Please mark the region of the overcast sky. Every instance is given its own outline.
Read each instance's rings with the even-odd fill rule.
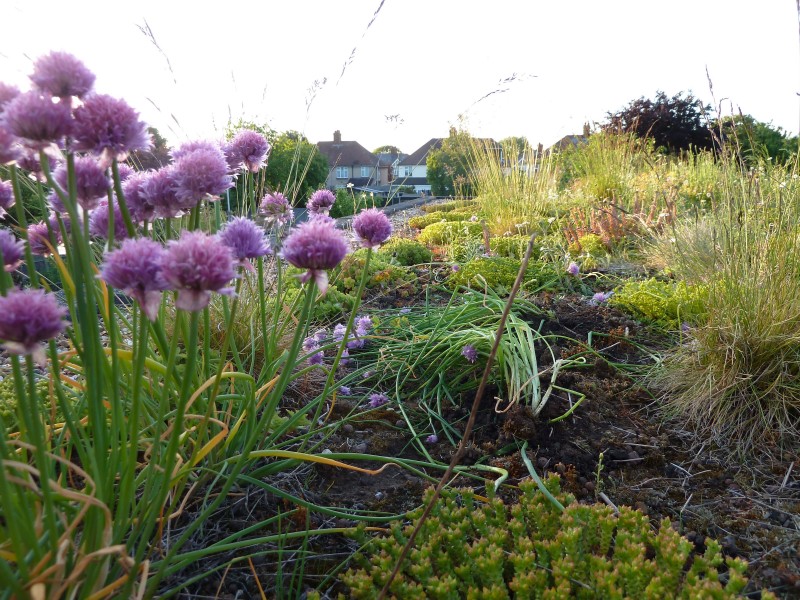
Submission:
[[[97,74],[96,90],[124,98],[172,142],[220,136],[229,118],[253,120],[280,130],[300,130],[313,142],[332,139],[333,130],[341,130],[343,139],[359,141],[369,149],[392,143],[408,154],[433,137],[445,137],[450,126],[460,124],[476,135],[498,139],[519,134],[547,146],[566,134],[580,132],[585,121],[600,121],[635,98],[689,91],[726,114],[740,110],[796,134],[800,117],[800,46],[796,0],[546,0],[241,0],[235,3],[138,0],[123,2],[104,0],[3,0],[0,42],[0,80],[26,87],[33,58],[54,49],[72,52]]]

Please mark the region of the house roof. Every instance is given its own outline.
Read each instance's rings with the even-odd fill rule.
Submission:
[[[570,147],[575,147],[587,143],[589,137],[579,134],[571,134],[564,137],[548,148],[546,152],[550,153],[550,152],[563,150]]]
[[[373,166],[378,164],[378,158],[359,143],[355,141],[324,141],[317,143],[317,148],[320,153],[327,157],[330,168],[338,166],[359,166],[368,165]]]
[[[442,147],[443,138],[432,138],[414,152],[403,159],[399,164],[401,166],[410,166],[425,165],[427,157],[431,150],[438,149]]]

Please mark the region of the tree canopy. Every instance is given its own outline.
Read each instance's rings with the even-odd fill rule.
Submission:
[[[132,152],[127,161],[134,169],[143,171],[151,169],[156,170],[168,165],[171,161],[170,151],[171,149],[167,141],[159,132],[155,127],[148,127],[148,131],[152,138],[153,145],[149,150],[143,151],[139,150]]]
[[[765,158],[781,163],[789,161],[798,150],[798,137],[791,137],[780,127],[775,127],[770,123],[760,122],[750,115],[741,114],[720,119],[717,124],[720,134],[720,138],[738,150],[742,159],[749,162]]]
[[[652,138],[657,148],[661,148],[671,153],[680,153],[680,151],[709,149],[713,148],[713,139],[707,117],[711,109],[710,105],[704,105],[690,93],[685,95],[681,92],[669,98],[664,91],[658,91],[654,101],[643,97],[633,101],[617,113],[608,113],[608,122],[602,125],[603,130],[621,133],[634,133],[641,138]]]
[[[473,140],[467,132],[451,130],[450,136],[443,140],[441,148],[433,150],[429,153],[426,161],[428,181],[431,185],[432,195],[439,196],[471,195],[472,189],[469,176],[469,154]]]

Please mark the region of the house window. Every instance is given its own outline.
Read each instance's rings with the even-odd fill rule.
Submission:
[[[336,167],[336,179],[345,179],[349,178],[349,168],[347,167]]]
[[[361,166],[361,177],[369,177],[370,175],[370,167],[368,166]]]
[[[413,167],[409,166],[405,166],[404,168],[403,166],[403,175],[404,177],[408,177],[412,176]]]

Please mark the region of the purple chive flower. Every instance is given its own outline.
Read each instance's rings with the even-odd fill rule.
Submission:
[[[580,272],[580,268],[578,264],[574,262],[570,262],[569,266],[567,268],[567,273],[573,276],[578,276]]]
[[[111,181],[107,176],[104,169],[100,166],[96,160],[90,157],[76,157],[74,163],[77,200],[84,210],[91,210],[97,207],[100,200],[106,198],[111,187]],[[53,174],[55,180],[64,191],[68,191],[68,173],[66,164],[62,164]]]
[[[307,203],[307,209],[310,214],[321,214],[327,216],[336,199],[334,194],[330,191],[326,189],[321,189],[313,193]]]
[[[0,250],[2,254],[3,267],[6,272],[10,272],[14,270],[21,264],[24,251],[24,242],[15,238],[15,237],[8,229],[0,229]]]
[[[219,144],[208,140],[196,140],[194,141],[186,142],[176,149],[171,150],[172,159],[175,161],[191,153],[199,150],[212,151],[224,155],[224,154]]]
[[[349,353],[347,349],[344,349],[340,357],[339,365],[343,367],[348,366],[346,365],[350,362],[349,357]]]
[[[13,354],[31,354],[41,363],[44,358],[40,343],[55,337],[65,329],[66,325],[64,318],[67,312],[65,308],[60,306],[55,295],[46,293],[40,289],[29,288],[24,290],[12,289],[4,296],[0,296],[0,340],[7,351]]]
[[[461,353],[469,362],[474,364],[476,362],[478,355],[476,348],[470,344],[466,344],[462,349]]]
[[[340,323],[335,325],[333,332],[333,336],[335,341],[341,342],[344,338],[345,333],[346,329],[346,326]]]
[[[478,215],[472,215],[470,218],[470,222],[477,222],[479,220],[477,216]]]
[[[302,348],[304,352],[311,352],[319,347],[319,343],[314,336],[310,336],[305,338],[302,344]]]
[[[63,242],[61,227],[59,223],[59,215],[67,235],[71,232],[71,222],[68,215],[60,215],[52,212],[48,219],[48,222],[51,232],[55,237],[59,243]]]
[[[239,265],[255,272],[255,268],[247,260],[260,257],[270,253],[270,249],[265,236],[264,230],[247,218],[238,217],[228,222],[220,234],[220,238],[224,244],[230,248]]]
[[[65,102],[58,102],[49,96],[44,96],[36,92],[28,92],[20,94],[6,104],[3,114],[3,121],[9,132],[21,139],[24,144],[34,149],[40,150],[61,139],[73,131],[73,121],[70,106]]]
[[[377,408],[389,402],[389,397],[382,393],[375,393],[370,395],[369,406],[373,408]]]
[[[411,308],[407,307],[403,307],[405,308],[401,308],[399,311],[400,314],[407,314],[411,312]]]
[[[439,439],[437,435],[436,434],[432,434],[428,436],[427,437],[425,441],[425,442],[429,444],[434,444],[438,443]]]
[[[153,207],[154,215],[161,218],[173,218],[183,213],[178,203],[174,178],[174,171],[171,165],[150,173],[148,173],[146,179],[141,185],[140,194],[141,192],[145,204]]]
[[[234,292],[228,285],[235,276],[233,256],[229,248],[216,236],[208,235],[201,231],[184,231],[180,238],[169,242],[162,263],[162,272],[165,279],[179,293],[175,305],[180,309],[191,311],[198,311],[209,305],[212,291],[230,295]]]
[[[2,118],[0,118],[0,164],[1,165],[11,164],[17,161],[22,156],[17,138],[13,135],[4,127],[3,128]],[[2,116],[2,108],[0,105],[0,116]]]
[[[50,247],[46,244],[56,245],[56,240],[50,236],[50,231],[46,222],[38,222],[28,226],[27,231],[28,242],[32,253],[41,256],[46,256],[51,254]]]
[[[139,114],[124,101],[104,94],[94,94],[85,98],[84,103],[75,110],[75,123],[74,134],[76,149],[92,152],[98,155],[103,155],[105,160],[116,158],[123,161],[132,150],[148,150],[152,144],[151,137],[145,124],[139,120]]]
[[[106,254],[99,277],[109,285],[120,290],[137,301],[145,315],[151,322],[156,320],[163,291],[170,288],[162,273],[162,263],[165,253],[164,248],[158,243],[148,238],[132,238],[124,240],[118,249]]]
[[[357,337],[362,337],[366,336],[373,327],[373,323],[371,317],[367,316],[363,316],[357,318],[355,322],[355,329]]]
[[[267,222],[276,226],[285,226],[293,220],[294,216],[291,206],[287,198],[282,194],[278,192],[274,192],[265,196],[262,200],[259,207],[259,212],[264,215]]]
[[[460,271],[460,266],[457,264],[453,264],[451,267],[452,272],[454,273]]]
[[[81,98],[92,90],[95,80],[95,75],[79,60],[69,53],[54,51],[37,59],[34,65],[34,71],[30,78],[33,83],[38,89],[55,97],[64,98],[75,96]]]
[[[270,144],[263,135],[255,131],[249,130],[243,130],[238,133],[225,148],[224,151],[229,167],[233,170],[237,170],[243,168],[253,173],[257,172],[266,165],[267,158],[271,148]]]
[[[308,363],[311,365],[319,365],[323,364],[324,354],[321,350],[311,355],[308,359]]]
[[[126,163],[118,163],[118,173],[120,182],[124,182],[134,174],[135,170],[131,166]]]
[[[365,340],[360,338],[356,338],[347,342],[346,347],[349,349],[358,349],[363,348],[365,344]]]
[[[133,222],[138,224],[148,221],[152,221],[155,215],[155,206],[148,201],[144,192],[144,186],[152,173],[135,172],[122,182],[122,187],[123,195],[128,209]]]
[[[43,172],[37,151],[26,150],[19,153],[16,160],[17,166],[22,169],[28,172],[30,176],[43,183],[46,182],[46,178]]]
[[[2,82],[0,82],[0,115],[3,112],[5,105],[13,99],[20,94],[20,90],[16,86]]]
[[[613,294],[613,291],[604,293],[602,292],[598,292],[593,295],[589,303],[593,305],[598,305],[607,302]]]
[[[173,179],[176,189],[175,193],[180,207],[185,210],[193,208],[208,196],[210,200],[219,200],[219,195],[234,185],[232,178],[228,173],[228,167],[224,157],[220,152],[204,149],[199,149],[181,156],[172,166],[173,170]]]
[[[392,225],[388,218],[383,212],[376,208],[372,208],[361,211],[354,219],[352,225],[355,233],[362,246],[366,248],[377,248],[389,238],[392,232]]]
[[[108,238],[109,220],[109,213],[108,200],[100,202],[98,206],[89,213],[89,231],[91,235],[104,239]],[[121,240],[128,237],[120,206],[118,202],[114,202],[113,210],[114,212],[114,240]]]
[[[351,391],[350,387],[346,386],[340,386],[339,389],[339,393],[345,396],[349,396],[351,395]]]
[[[327,270],[331,269],[338,265],[348,252],[348,244],[342,234],[330,223],[312,220],[301,224],[290,233],[283,244],[281,256],[292,265],[301,269],[307,269],[306,273],[300,277],[302,282],[313,281],[323,295],[327,291],[328,283],[328,277]]]
[[[313,335],[313,338],[318,342],[316,343],[321,343],[327,339],[328,335],[326,330],[324,329],[319,329],[321,330],[317,330]]]
[[[0,179],[0,219],[4,218],[7,212],[15,203],[15,198],[13,192],[13,187],[10,182],[2,181]]]

